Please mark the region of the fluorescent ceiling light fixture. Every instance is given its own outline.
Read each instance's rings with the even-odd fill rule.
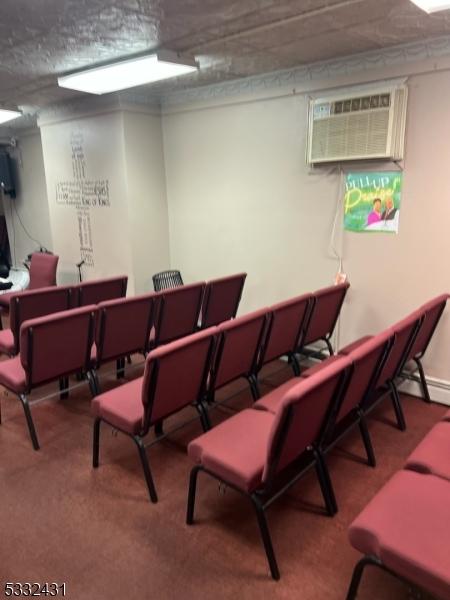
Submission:
[[[22,113],[18,111],[3,109],[0,108],[0,124],[4,123],[22,116]]]
[[[58,78],[58,86],[94,94],[104,94],[138,86],[198,71],[198,65],[194,59],[178,56],[175,52],[161,51],[150,55],[137,57],[69,74]]]
[[[443,0],[410,0],[420,8],[426,12],[431,13],[450,9],[450,2]]]

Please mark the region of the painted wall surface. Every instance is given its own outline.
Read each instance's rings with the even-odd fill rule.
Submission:
[[[126,176],[131,238],[132,259],[136,293],[143,293],[153,290],[152,275],[157,272],[168,269],[170,265],[168,221],[168,212],[166,194],[166,183],[162,139],[161,119],[159,115],[127,111],[123,113],[124,123],[124,156],[126,167]]]
[[[348,342],[365,332],[374,333],[401,318],[435,295],[450,291],[450,271],[447,264],[450,253],[449,225],[450,221],[450,180],[447,174],[450,156],[450,113],[447,108],[450,102],[450,79],[447,72],[412,77],[409,81],[409,103],[404,171],[404,184],[399,235],[371,235],[344,233],[344,264],[352,284],[348,306],[341,323],[342,343]],[[450,380],[450,310],[449,306],[425,359],[427,375]]]
[[[12,262],[19,267],[28,254],[38,249],[41,245],[53,251],[53,245],[49,217],[49,212],[40,131],[32,133],[20,136],[17,148],[12,151],[16,189],[16,198],[11,200],[9,196],[3,195],[3,204],[10,244]]]
[[[163,124],[170,226],[171,267],[180,269],[186,281],[212,278],[246,270],[248,275],[240,309],[240,314],[306,291],[331,284],[338,266],[329,251],[329,241],[336,207],[338,176],[310,175],[304,159],[304,149],[306,134],[306,98],[290,96],[286,98],[225,106],[205,110],[184,112],[164,116]]]
[[[48,195],[50,220],[55,250],[62,258],[58,272],[62,281],[68,282],[76,279],[76,263],[84,259],[83,273],[86,280],[127,273],[129,277],[128,291],[134,293],[134,285],[129,223],[129,209],[127,201],[126,172],[123,150],[123,117],[120,111],[41,126],[45,171]]]
[[[172,267],[181,269],[187,280],[202,279],[244,270],[249,273],[240,313],[332,283],[338,264],[330,250],[330,241],[337,200],[341,195],[341,178],[326,168],[312,173],[305,166],[306,98],[300,96],[221,104],[220,99],[199,110],[185,105],[165,112],[163,123],[169,210]],[[445,258],[450,255],[448,227],[450,220],[450,181],[447,176],[450,132],[450,80],[447,72],[412,76],[408,83],[410,89],[403,201],[399,235],[343,233],[341,203],[334,246],[343,251],[344,266],[352,286],[344,305],[339,331],[339,341],[342,345],[367,333],[376,333],[404,316],[434,295],[450,290],[450,277]],[[428,375],[450,380],[450,307],[425,360]]]

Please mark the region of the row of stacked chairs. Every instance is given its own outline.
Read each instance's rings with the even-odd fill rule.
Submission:
[[[11,360],[0,363],[0,383],[19,397],[23,405],[34,449],[38,449],[39,445],[27,397],[33,389],[51,381],[60,380],[61,398],[67,397],[68,378],[72,373],[86,374],[93,394],[99,393],[98,369],[105,363],[115,359],[119,378],[124,374],[125,358],[137,352],[146,355],[152,348],[192,333],[214,322],[233,318],[237,311],[246,275],[242,273],[236,275],[194,284],[171,290],[126,298],[127,277],[123,276],[81,283],[75,286],[55,286],[11,294],[9,304],[10,328],[0,331],[0,352],[10,355]]]
[[[408,588],[417,587],[417,597],[428,597],[429,593],[445,600],[450,600],[450,520],[449,516],[450,496],[450,411],[436,424],[409,456],[403,468],[387,482],[349,527],[350,543],[365,556],[356,564],[346,600],[355,600],[364,570],[369,565],[386,571],[406,584]]]

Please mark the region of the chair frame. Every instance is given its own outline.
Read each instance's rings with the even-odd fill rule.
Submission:
[[[355,566],[347,593],[346,600],[354,600],[357,598],[359,586],[365,569],[368,566],[374,566],[388,573],[406,585],[411,587],[422,593],[426,593],[425,589],[412,582],[408,579],[400,575],[388,567],[377,557],[373,555],[366,555],[362,558],[361,558]]]
[[[250,499],[255,510],[259,528],[271,575],[274,580],[280,580],[280,574],[269,530],[265,512],[273,503],[277,499],[287,491],[308,471],[313,467],[315,468],[328,516],[333,517],[336,513],[336,501],[331,479],[322,449],[324,441],[335,413],[343,399],[343,394],[348,378],[348,368],[343,368],[334,394],[326,411],[317,441],[312,444],[279,473],[275,472],[281,456],[285,439],[291,425],[294,413],[292,405],[287,408],[280,426],[279,434],[274,444],[274,453],[270,463],[266,480],[261,486],[252,492],[248,492],[225,480],[200,464],[193,467],[190,474],[186,516],[186,524],[191,526],[194,522],[194,513],[198,473],[203,472]],[[309,457],[308,463],[279,486],[279,479],[290,470],[294,470],[299,461]]]
[[[158,498],[146,450],[146,445],[143,438],[148,434],[152,425],[151,418],[152,410],[159,372],[159,365],[160,359],[156,359],[152,369],[150,384],[148,390],[148,402],[143,408],[143,419],[141,430],[138,434],[131,434],[110,423],[105,419],[101,417],[96,417],[94,422],[93,439],[93,451],[92,464],[93,468],[99,468],[100,438],[100,426],[102,422],[106,423],[116,431],[119,431],[131,438],[137,447],[141,464],[145,479],[150,500],[153,503],[158,503]],[[198,411],[202,428],[205,432],[211,428],[207,407],[204,402],[206,395],[206,387],[210,366],[216,343],[215,337],[212,334],[203,373],[199,396],[193,405]],[[162,428],[160,433],[157,432],[157,437],[162,438]],[[162,419],[154,423],[162,423]],[[174,413],[166,414],[167,417]]]

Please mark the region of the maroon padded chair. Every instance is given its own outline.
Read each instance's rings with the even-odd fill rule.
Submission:
[[[151,337],[150,344],[152,348],[192,334],[197,330],[198,323],[205,282],[194,283],[176,288],[165,290],[159,293],[160,299],[158,314],[156,318],[154,336]]]
[[[330,355],[335,354],[330,340],[334,331],[346,294],[350,286],[348,282],[340,284],[335,285],[319,290],[314,293],[314,300],[304,334],[299,345],[299,351],[304,347],[320,340],[325,341]]]
[[[74,294],[73,299],[74,305],[79,307],[96,304],[104,301],[121,298],[126,296],[128,276],[118,276],[109,278],[87,281],[78,284],[74,286]]]
[[[223,323],[218,327],[219,339],[209,387],[209,400],[214,402],[214,392],[229,383],[240,378],[246,378],[249,383],[252,395],[255,400],[260,396],[259,388],[256,376],[259,356],[263,347],[267,329],[267,323],[269,316],[269,309],[265,308]]]
[[[205,328],[216,325],[236,317],[247,273],[240,273],[234,275],[212,280],[206,283],[202,305],[201,316],[201,328]]]
[[[0,353],[6,354],[10,356],[14,356],[19,352],[20,330],[21,324],[27,320],[70,309],[71,305],[71,287],[55,287],[40,288],[36,290],[27,290],[11,295],[10,302],[10,329],[0,330]]]
[[[282,493],[290,488],[310,466],[315,466],[328,514],[333,515],[332,486],[326,465],[320,450],[322,439],[335,406],[339,402],[350,361],[344,357],[342,360],[330,365],[312,377],[302,380],[286,393],[279,411],[275,414],[262,410],[248,409],[241,411],[190,443],[188,447],[188,455],[197,464],[191,470],[186,520],[188,525],[193,524],[197,476],[201,470],[250,498],[255,509],[272,576],[275,580],[280,577],[264,511]]]
[[[442,294],[423,305],[417,310],[423,314],[423,322],[421,327],[412,346],[409,351],[405,364],[411,360],[415,362],[418,369],[420,378],[423,395],[426,402],[431,402],[428,388],[422,363],[422,359],[429,345],[445,309],[449,294]]]
[[[47,253],[32,253],[29,270],[30,281],[27,290],[34,290],[40,288],[48,287],[56,285],[56,273],[59,256]],[[11,297],[17,294],[17,292],[11,292],[0,295],[0,308],[3,314],[8,314],[9,310],[9,302]]]
[[[20,330],[20,355],[0,363],[0,384],[18,396],[23,406],[34,450],[40,449],[33,421],[27,396],[32,390],[44,384],[57,380],[63,380],[73,373],[85,372],[89,375],[91,349],[94,336],[96,306],[90,306],[83,308],[64,311],[55,314],[28,320],[23,323]]]
[[[126,384],[95,397],[92,404],[92,409],[95,416],[93,448],[93,467],[97,468],[99,464],[99,446],[100,426],[102,421],[131,437],[137,446],[145,477],[151,502],[157,502],[157,497],[143,439],[152,427],[171,415],[190,405],[195,406],[199,413],[202,425],[205,430],[210,427],[206,406],[203,401],[205,396],[208,375],[216,338],[216,328],[211,328],[157,348],[148,355],[143,376]]]
[[[450,503],[450,486],[448,481],[432,475],[426,475],[404,470],[396,473],[371,501],[349,527],[349,538],[353,547],[365,556],[356,565],[346,599],[355,600],[363,573],[366,566],[378,567],[406,583],[407,587],[416,586],[442,600],[450,600],[450,520],[448,514]]]
[[[300,375],[300,367],[295,353],[299,343],[313,300],[313,294],[305,294],[270,307],[269,323],[264,348],[258,362],[258,371],[263,365],[283,356],[287,356],[292,366],[295,376]]]
[[[421,473],[432,474],[447,480],[450,486],[450,423],[444,420],[438,423],[433,427],[408,458],[404,467]]]
[[[100,388],[97,371],[102,365],[110,361],[116,360],[118,378],[123,377],[125,366],[125,358],[135,353],[140,353],[146,355],[148,348],[148,342],[153,320],[155,308],[155,302],[158,298],[154,293],[132,297],[106,301],[98,304],[98,317],[93,354],[93,378],[98,393],[100,393]]]

